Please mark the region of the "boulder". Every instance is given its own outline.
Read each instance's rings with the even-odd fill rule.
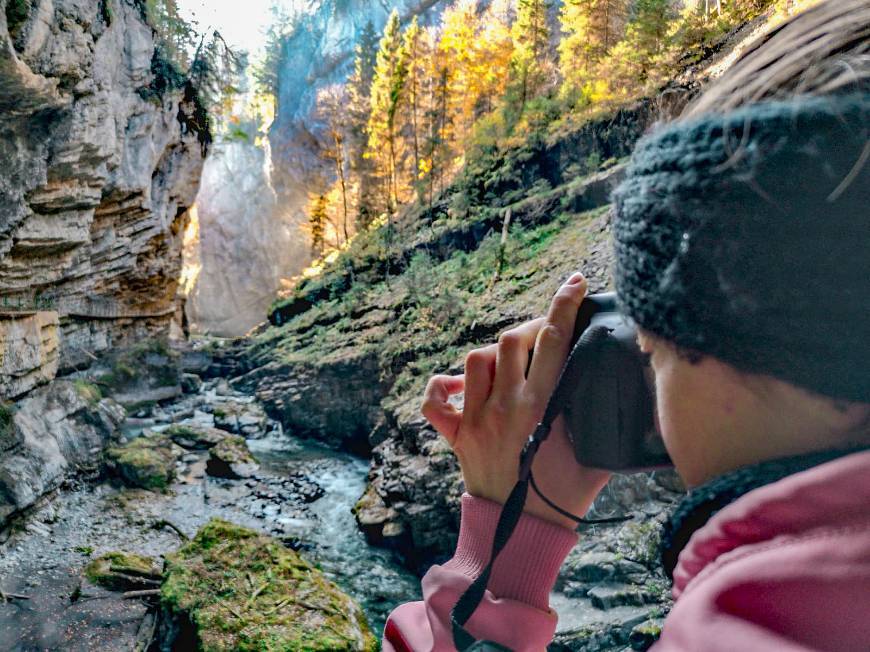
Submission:
[[[206,465],[206,471],[210,476],[232,479],[238,479],[251,477],[256,473],[258,466],[245,441],[242,437],[229,435],[210,448],[209,455]]]
[[[264,434],[268,419],[262,408],[257,403],[228,400],[214,405],[213,414],[215,427],[237,434],[244,435],[248,437],[257,437]]]
[[[378,646],[359,605],[298,554],[275,539],[215,518],[203,527],[191,541],[177,552],[167,556],[161,596],[162,613],[158,639],[160,650],[199,649],[215,652],[293,651],[302,650],[313,652],[374,651]]]
[[[202,379],[198,375],[191,373],[183,373],[181,380],[182,391],[187,394],[194,394],[200,391],[203,384]]]
[[[175,467],[182,451],[166,435],[149,432],[125,444],[109,448],[106,452],[106,466],[110,475],[117,478],[127,486],[153,490],[165,491],[175,478]]]
[[[172,441],[183,448],[190,450],[207,450],[212,448],[229,436],[230,433],[219,429],[201,425],[173,424],[162,432],[172,440]]]
[[[134,346],[118,350],[108,357],[105,363],[101,363],[95,381],[102,388],[104,392],[126,407],[130,413],[135,413],[143,407],[154,406],[157,402],[179,397],[182,393],[180,367],[178,361],[179,355],[170,348],[167,341],[161,338],[154,338],[141,341]]]

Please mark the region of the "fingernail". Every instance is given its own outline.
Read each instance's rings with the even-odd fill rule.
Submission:
[[[578,284],[584,280],[584,276],[579,272],[572,275],[568,280],[566,284],[569,285],[574,285]]]

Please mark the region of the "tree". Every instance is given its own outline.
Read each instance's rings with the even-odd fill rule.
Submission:
[[[521,115],[528,100],[536,96],[546,82],[549,69],[546,53],[549,43],[549,31],[547,20],[549,4],[548,0],[517,0],[517,16],[512,28],[514,51],[511,63],[511,71],[514,101],[517,105],[517,113]]]
[[[614,95],[625,97],[644,90],[647,85],[660,83],[667,73],[667,67],[662,59],[667,50],[669,33],[674,22],[678,15],[670,0],[637,0],[633,18],[626,27],[625,38],[616,45],[608,56],[601,64],[599,74],[608,83]]]
[[[597,76],[596,68],[598,63],[622,37],[628,13],[627,0],[565,0],[559,16],[562,35],[558,48],[560,72],[563,80],[561,92],[564,97],[572,102],[577,100],[587,85],[594,81]]]
[[[346,166],[345,135],[346,123],[347,89],[343,86],[336,84],[318,90],[316,103],[318,112],[325,123],[329,143],[324,150],[324,155],[333,165],[339,186],[341,209],[341,231],[346,242],[349,238],[349,219],[348,184],[345,170]]]
[[[285,48],[288,35],[292,34],[299,26],[298,21],[288,13],[280,3],[274,3],[270,10],[272,18],[265,36],[265,44],[262,58],[253,69],[253,75],[258,93],[276,98],[279,90],[279,76],[281,65],[285,58]]]
[[[407,111],[403,120],[403,126],[400,130],[401,135],[411,142],[410,152],[412,155],[410,165],[402,166],[410,169],[407,175],[412,186],[416,186],[420,168],[421,156],[420,130],[421,126],[421,111],[426,71],[425,66],[425,57],[427,56],[426,43],[416,15],[403,34],[402,48],[407,72],[405,84],[407,99]]]
[[[388,20],[377,55],[371,90],[371,112],[368,124],[368,150],[366,156],[375,160],[385,187],[386,212],[390,215],[394,213],[399,202],[396,162],[397,158],[397,146],[395,129],[397,112],[402,98],[407,74],[406,58],[402,45],[398,11],[394,9]]]
[[[328,219],[327,210],[328,203],[325,195],[319,195],[315,200],[309,214],[309,228],[311,240],[311,249],[313,257],[322,253],[324,246],[324,240],[326,223]]]
[[[367,128],[371,109],[370,93],[373,79],[379,40],[372,22],[368,21],[363,30],[355,50],[354,69],[347,83],[348,99],[347,126],[347,145],[350,170],[356,181],[357,194],[356,199],[357,229],[366,229],[376,216],[376,203],[373,193],[375,181],[372,160],[365,156],[368,142]]]

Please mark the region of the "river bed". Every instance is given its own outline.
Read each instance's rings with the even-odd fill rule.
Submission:
[[[135,650],[143,646],[154,627],[153,611],[144,601],[127,599],[82,580],[82,569],[92,557],[115,550],[144,554],[157,558],[178,548],[184,541],[166,522],[190,537],[211,518],[218,517],[277,536],[323,570],[325,574],[360,603],[376,635],[381,633],[387,614],[396,604],[421,597],[419,579],[396,563],[389,552],[369,546],[357,528],[351,509],[363,492],[369,463],[365,460],[290,436],[276,423],[268,420],[264,428],[247,442],[261,466],[252,478],[240,480],[215,479],[205,473],[206,452],[186,452],[178,466],[178,478],[167,494],[120,488],[101,481],[95,469],[70,478],[57,492],[6,533],[8,539],[0,543],[0,589],[29,598],[0,604],[0,650],[28,652],[35,650]],[[142,414],[128,420],[123,429],[127,437],[137,437],[146,426],[159,431],[174,422],[214,425],[213,408],[227,402],[250,404],[254,399],[225,389],[219,394],[211,382],[198,393],[155,409],[156,415]],[[311,493],[315,484],[323,494],[312,502]]]

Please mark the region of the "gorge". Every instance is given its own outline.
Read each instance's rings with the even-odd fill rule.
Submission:
[[[559,281],[579,267],[595,292],[611,288],[610,197],[635,143],[656,121],[671,119],[771,21],[772,8],[732,28],[654,93],[613,102],[591,116],[511,140],[492,157],[463,161],[463,173],[427,201],[412,201],[348,241],[306,277],[312,249],[298,227],[307,222],[310,201],[336,181],[322,154],[330,147],[328,126],[317,110],[316,94],[352,74],[355,48],[368,23],[380,34],[394,8],[403,22],[434,28],[448,4],[439,0],[316,2],[282,42],[275,121],[266,133],[231,139],[213,132],[200,88],[168,66],[143,0],[0,0],[0,527],[0,649],[140,650],[233,649],[374,650],[390,609],[420,596],[419,576],[450,555],[456,542],[461,478],[452,450],[419,413],[422,390],[431,373],[460,373],[466,351],[494,341],[502,330],[542,313]],[[671,600],[656,552],[660,525],[684,490],[673,471],[614,477],[593,507],[592,516],[617,518],[613,523],[581,526],[581,540],[563,566],[550,601],[561,617],[550,651],[647,649],[655,640]],[[286,638],[273,648],[256,647],[277,632]]]

